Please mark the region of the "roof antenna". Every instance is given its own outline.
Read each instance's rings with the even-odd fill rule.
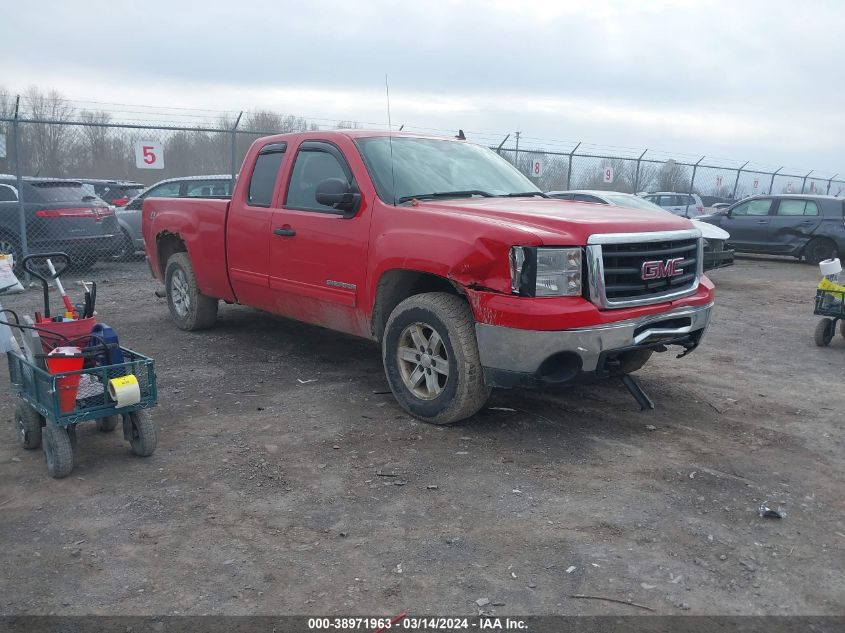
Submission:
[[[393,205],[396,206],[396,201],[395,178],[393,153],[392,142],[392,127],[390,107],[389,80],[387,73],[385,76],[385,82],[387,103],[388,125],[388,133],[390,153],[391,169],[392,191]]]

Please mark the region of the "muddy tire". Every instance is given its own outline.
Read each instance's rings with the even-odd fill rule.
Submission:
[[[382,355],[387,379],[391,390],[401,407],[414,416],[424,421],[439,425],[452,423],[472,416],[483,406],[489,397],[491,390],[484,382],[475,333],[475,321],[469,305],[460,297],[445,293],[424,293],[406,299],[395,308],[388,319],[382,342]]]
[[[824,347],[828,346],[832,340],[835,334],[835,320],[828,318],[822,318],[817,324],[814,335],[814,339],[817,346]]]
[[[123,414],[124,432],[134,454],[138,456],[145,457],[152,455],[156,449],[157,441],[157,436],[154,423],[148,411],[144,410],[139,410],[127,414]]]
[[[42,427],[44,423],[44,418],[31,407],[20,400],[16,405],[15,414],[15,419],[18,435],[19,444],[24,448],[28,450],[36,449],[41,445],[42,439]]]
[[[199,290],[191,263],[187,253],[180,252],[172,255],[168,260],[165,273],[165,285],[167,301],[172,318],[179,328],[188,331],[202,330],[212,327],[216,320],[219,300],[203,295]]]
[[[67,430],[52,423],[48,422],[43,429],[43,449],[49,475],[54,478],[63,478],[70,474],[73,468],[73,451],[71,438]]]
[[[837,251],[836,244],[829,239],[817,237],[812,239],[804,248],[804,257],[807,263],[817,265],[824,260],[833,258],[837,256]]]
[[[841,320],[840,321],[840,334],[844,339],[845,337],[845,319]]]
[[[120,416],[116,415],[96,420],[96,429],[102,433],[109,433],[115,430],[118,424],[121,420]]]

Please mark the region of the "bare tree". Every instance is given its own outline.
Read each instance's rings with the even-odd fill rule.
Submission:
[[[688,168],[677,163],[673,160],[669,160],[661,167],[657,173],[656,180],[657,189],[661,191],[688,191],[690,184],[690,176]]]
[[[33,85],[26,91],[24,98],[29,110],[30,117],[38,120],[51,121],[51,123],[29,123],[21,126],[22,142],[27,151],[22,155],[26,161],[25,169],[33,175],[50,176],[61,176],[68,157],[68,126],[59,124],[72,120],[75,110],[55,89],[45,93]]]

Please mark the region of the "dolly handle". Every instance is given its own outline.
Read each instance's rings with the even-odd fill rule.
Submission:
[[[45,253],[29,254],[23,258],[22,263],[26,271],[41,281],[43,290],[44,304],[44,317],[50,319],[49,294],[49,280],[58,278],[70,265],[70,258],[65,252],[52,252],[50,253]],[[35,259],[44,259],[46,258],[57,259],[63,262],[64,266],[57,272],[47,278],[32,266],[30,266],[30,262]]]

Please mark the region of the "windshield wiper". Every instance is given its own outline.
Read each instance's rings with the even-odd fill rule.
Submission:
[[[551,197],[545,193],[538,191],[533,191],[531,192],[522,192],[510,193],[506,194],[506,197],[526,197],[539,196],[545,198]]]
[[[417,194],[409,196],[404,196],[397,199],[395,203],[399,204],[416,199],[437,199],[455,197],[469,197],[475,195],[486,197],[494,197],[494,194],[481,190],[463,190],[461,191],[439,192]]]

